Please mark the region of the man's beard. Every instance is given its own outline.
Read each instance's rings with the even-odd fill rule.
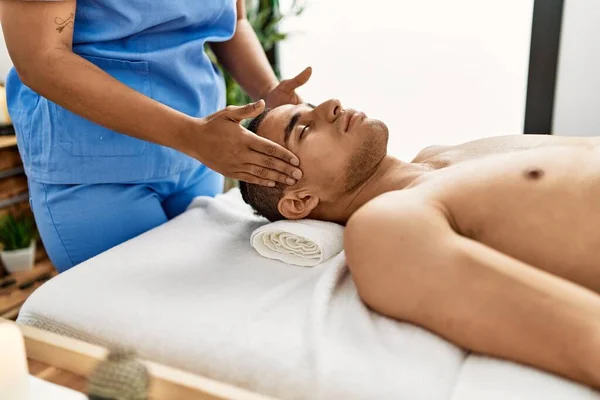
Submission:
[[[376,126],[372,132],[367,133],[367,136],[358,150],[351,157],[347,170],[347,178],[345,188],[345,193],[350,193],[365,182],[375,171],[379,163],[385,156],[387,152],[388,132],[387,128],[384,124],[383,126]]]

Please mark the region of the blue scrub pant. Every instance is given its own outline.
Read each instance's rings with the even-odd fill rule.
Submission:
[[[96,255],[157,226],[183,213],[193,199],[198,196],[213,196],[222,192],[224,180],[222,176],[203,166],[197,169],[186,171],[170,177],[148,181],[125,184],[80,184],[68,185],[46,184],[29,179],[30,202],[42,241],[50,259],[58,271],[62,272]]]

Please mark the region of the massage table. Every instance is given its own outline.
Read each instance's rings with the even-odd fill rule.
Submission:
[[[25,383],[28,387],[28,400],[88,400],[87,393],[97,368],[106,361],[109,349],[33,327],[20,325],[29,371]],[[154,362],[138,359],[137,361],[144,366],[150,377],[150,384],[147,390],[148,400],[227,400],[231,399],[242,400],[275,400],[266,396],[260,395],[222,383]],[[11,400],[11,397],[6,397],[6,389],[0,382],[0,400]],[[13,324],[12,321],[0,318],[0,324]],[[10,362],[14,364],[17,360],[13,358]],[[127,376],[131,376],[131,372],[125,372]],[[15,384],[14,380],[10,383]]]
[[[600,394],[590,388],[530,367],[469,353],[428,331],[416,326],[386,318],[371,311],[361,302],[345,263],[343,252],[315,268],[297,267],[261,257],[250,245],[251,232],[267,222],[252,213],[235,189],[216,198],[199,198],[179,217],[110,250],[48,281],[29,298],[22,308],[17,321],[21,326],[41,329],[96,345],[131,347],[141,357],[255,393],[281,399],[306,399],[515,400],[600,400]]]

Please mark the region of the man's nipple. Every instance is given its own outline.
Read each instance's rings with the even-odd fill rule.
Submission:
[[[524,177],[525,175],[526,179],[533,180],[538,180],[542,178],[544,174],[544,170],[537,168],[528,168],[524,173]]]

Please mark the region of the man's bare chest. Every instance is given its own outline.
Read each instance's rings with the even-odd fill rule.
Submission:
[[[422,193],[425,198],[439,202],[447,211],[454,229],[460,234],[483,243],[495,249],[536,266],[563,275],[574,269],[583,268],[593,268],[600,272],[600,152],[592,149],[574,148],[544,148],[486,157],[466,162],[461,162],[433,172],[419,182],[411,189]],[[600,289],[600,273],[597,285]]]

